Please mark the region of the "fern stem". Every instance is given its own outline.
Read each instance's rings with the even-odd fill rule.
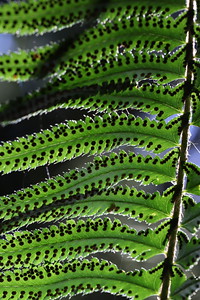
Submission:
[[[160,300],[164,300],[169,299],[170,291],[170,279],[173,274],[172,267],[174,263],[176,249],[177,247],[177,235],[181,217],[182,205],[182,197],[184,186],[185,176],[184,169],[184,165],[187,160],[188,146],[189,129],[190,113],[190,105],[191,107],[190,99],[192,90],[193,74],[192,68],[193,56],[193,34],[194,16],[194,12],[193,8],[194,2],[193,0],[189,0],[188,3],[187,26],[186,46],[186,71],[185,75],[186,79],[184,89],[184,112],[182,122],[182,132],[180,152],[180,157],[178,166],[177,177],[177,183],[173,197],[173,201],[174,205],[173,215],[171,221],[171,225],[168,236],[169,240],[167,254],[164,264],[162,278],[163,284],[161,289]]]

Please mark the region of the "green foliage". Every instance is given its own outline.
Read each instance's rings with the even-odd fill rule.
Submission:
[[[86,117],[85,121],[69,121],[65,124],[60,124],[54,127],[50,130],[46,130],[37,134],[20,138],[12,142],[5,142],[0,148],[0,154],[2,158],[0,163],[1,169],[5,174],[15,170],[21,170],[34,168],[38,166],[73,158],[85,154],[93,154],[100,153],[111,150],[117,146],[127,144],[135,146],[144,147],[155,152],[159,153],[171,147],[178,145],[179,140],[180,118],[174,119],[170,123],[151,121],[147,118],[143,119],[139,118],[135,118],[131,115],[121,114],[120,116],[115,113],[107,114],[102,117],[96,116],[94,119]]]
[[[125,272],[119,269],[114,265],[106,261],[100,261],[96,258],[89,260],[75,261],[68,263],[62,264],[58,262],[52,265],[46,264],[45,263],[41,266],[33,266],[31,269],[31,277],[28,270],[24,271],[20,270],[20,269],[13,272],[9,271],[4,272],[4,278],[0,288],[0,292],[4,297],[5,299],[9,299],[13,296],[12,289],[12,281],[16,281],[14,295],[17,300],[22,294],[24,299],[30,299],[30,295],[35,295],[38,299],[53,298],[51,299],[57,298],[61,295],[75,295],[79,293],[90,293],[97,290],[108,291],[113,294],[122,294],[130,298],[132,294],[134,297],[144,299],[149,296],[158,292],[160,284],[161,266],[158,266],[156,269],[148,270],[141,269],[140,271],[130,272]],[[140,279],[143,275],[143,280]]]
[[[199,221],[200,212],[199,207],[200,207],[200,203],[195,203],[192,199],[187,197],[183,197],[183,203],[185,208],[185,212],[182,225],[184,227],[191,232],[195,232],[199,227],[200,222]]]
[[[149,230],[137,232],[125,225],[122,225],[120,221],[116,219],[112,223],[109,218],[106,219],[87,219],[87,221],[80,220],[77,223],[73,220],[68,221],[64,224],[60,222],[59,227],[54,225],[48,229],[36,230],[33,232],[15,232],[14,236],[5,235],[5,241],[2,242],[1,249],[1,268],[12,267],[28,266],[31,264],[38,265],[45,261],[54,262],[60,260],[65,260],[66,258],[70,261],[76,258],[87,256],[89,253],[93,253],[101,251],[110,251],[110,249],[127,253],[139,261],[145,260],[157,254],[163,253],[166,241],[165,237],[169,228],[169,221],[161,225],[153,231]],[[13,251],[16,253],[12,258]],[[31,245],[31,254],[30,252]]]
[[[21,97],[0,104],[1,126],[10,126],[25,119],[62,108],[70,110],[72,119],[58,124],[52,124],[51,128],[2,142],[0,146],[0,172],[3,177],[12,172],[34,169],[70,160],[86,155],[90,160],[86,164],[0,197],[1,238],[0,249],[0,299],[48,300],[100,291],[132,299],[145,299],[155,295],[161,300],[190,299],[199,290],[199,278],[193,274],[193,266],[198,263],[200,247],[198,237],[200,206],[195,197],[200,195],[200,168],[188,161],[189,131],[190,125],[200,126],[200,59],[199,46],[200,40],[199,1],[191,0],[186,4],[184,0],[141,1],[117,0],[65,0],[43,1],[26,0],[18,2],[12,1],[0,6],[0,32],[23,36],[35,34],[39,35],[72,27],[73,37],[29,50],[21,50],[0,56],[0,80],[21,82],[37,78],[46,78],[45,86]],[[98,252],[112,252],[127,255],[130,259],[141,263],[141,269],[127,272],[108,261],[90,257]],[[160,255],[160,263],[147,270],[143,268],[143,262]],[[72,118],[74,109],[85,110],[88,115],[77,121]],[[140,221],[143,229],[138,231],[133,227]]]

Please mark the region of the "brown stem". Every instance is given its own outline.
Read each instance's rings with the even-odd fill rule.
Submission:
[[[190,96],[192,88],[193,75],[192,71],[193,51],[193,0],[189,0],[188,6],[187,23],[186,56],[186,74],[185,72],[186,79],[184,89],[184,104],[183,125],[181,137],[180,157],[179,159],[177,175],[177,183],[173,197],[174,208],[168,237],[169,239],[168,245],[167,254],[164,264],[162,279],[163,282],[160,296],[160,300],[165,300],[169,299],[170,291],[172,268],[174,262],[177,245],[177,237],[178,229],[180,222],[181,213],[182,207],[182,197],[184,185],[184,164],[187,160],[188,138],[189,125],[190,109]]]

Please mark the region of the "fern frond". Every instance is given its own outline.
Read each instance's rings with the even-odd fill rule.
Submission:
[[[200,117],[200,91],[197,90],[191,94],[192,104],[192,113],[193,111],[192,125],[199,126],[200,126],[200,121],[199,123]]]
[[[163,87],[162,85],[145,83],[137,87],[135,82],[126,77],[123,82],[120,78],[117,82],[104,83],[102,86],[98,85],[92,85],[85,88],[77,88],[70,90],[65,90],[61,91],[54,87],[51,89],[43,88],[31,94],[16,99],[0,105],[0,118],[2,123],[7,124],[12,123],[12,120],[21,120],[37,114],[51,111],[57,108],[76,108],[87,109],[90,111],[110,111],[131,108],[142,110],[149,113],[150,112],[157,115],[157,119],[164,119],[175,113],[180,114],[182,111],[183,84],[181,84],[177,87],[171,88]]]
[[[96,190],[97,191],[110,187],[125,179],[131,180],[134,179],[146,185],[150,183],[161,184],[169,181],[173,182],[176,170],[175,166],[178,157],[177,152],[173,150],[169,153],[165,155],[163,159],[157,157],[153,158],[149,156],[144,157],[140,155],[136,156],[135,154],[122,151],[119,154],[113,153],[109,156],[96,157],[93,163],[88,164],[86,167],[78,170],[73,170],[61,176],[56,177],[20,191],[15,194],[7,196],[0,197],[2,204],[1,216],[7,220],[11,218],[16,217],[13,224],[9,221],[5,226],[2,224],[1,230],[9,229],[21,222],[23,223],[23,217],[22,213],[28,214],[29,210],[34,219],[37,214],[37,210],[45,205],[50,205],[57,202],[59,206],[68,199],[72,201],[78,199],[81,195],[85,195]],[[84,204],[83,213],[85,212],[88,206]],[[68,213],[70,213],[72,209],[68,207]],[[17,215],[21,217],[21,221],[17,219]],[[49,215],[53,212],[50,210]],[[27,217],[24,216],[26,221],[27,221]]]
[[[126,108],[133,104],[137,107],[143,107],[145,111],[152,111],[152,108],[156,108],[155,112],[159,113],[157,109],[158,105],[154,106],[154,101],[159,99],[160,90],[149,89],[153,93],[150,97],[153,103],[149,99],[149,94],[143,93],[144,89],[138,95],[137,88],[149,81],[160,85],[162,90],[166,96],[166,88],[164,92],[162,85],[178,79],[184,80],[184,64],[185,42],[181,35],[184,31],[186,23],[186,13],[181,14],[175,21],[171,16],[165,19],[163,13],[161,18],[159,11],[161,7],[152,8],[146,7],[140,3],[134,3],[133,8],[131,5],[127,6],[126,13],[120,17],[120,12],[115,24],[107,20],[104,24],[100,23],[95,27],[81,34],[79,39],[70,46],[66,45],[68,52],[63,50],[64,46],[67,42],[62,43],[55,52],[60,52],[51,56],[51,64],[46,68],[44,55],[36,54],[38,58],[41,68],[34,71],[30,65],[30,70],[24,71],[24,67],[16,73],[14,69],[7,66],[11,74],[2,68],[4,78],[11,75],[14,79],[21,80],[28,77],[35,72],[40,77],[48,73],[48,69],[54,73],[64,74],[59,79],[55,79],[39,92],[16,100],[17,107],[13,106],[13,102],[0,106],[1,117],[1,121],[7,121],[18,118],[34,110],[36,112],[56,104],[68,107],[80,107],[79,99],[80,92],[76,90],[86,87],[86,91],[90,86],[94,85],[92,94],[86,94],[87,102],[81,97],[81,105],[92,109],[109,107],[111,111],[116,106],[111,102],[116,101],[122,108]],[[143,97],[142,101],[137,99],[132,101],[119,99],[114,100],[115,94],[111,98],[107,100],[106,86],[110,86],[111,91],[115,90],[122,90],[122,82],[126,88],[130,88],[130,82],[133,89],[128,95],[123,94],[125,97],[130,96]],[[99,106],[96,102],[90,103],[91,97],[96,96],[97,84],[102,91],[104,89],[105,99],[100,99]],[[138,15],[132,24],[134,14]],[[169,113],[168,106],[164,104],[166,107],[166,113]],[[164,13],[171,11],[169,7]],[[144,31],[141,36],[141,26]],[[148,40],[145,37],[151,33]],[[179,102],[179,109],[181,109],[181,102]],[[40,103],[43,98],[45,103]],[[101,90],[97,91],[102,95]],[[166,101],[161,101],[162,105]],[[161,114],[164,118],[163,112],[163,109]],[[162,46],[162,52],[159,50]],[[47,96],[49,100],[47,105]],[[74,99],[75,94],[75,103],[73,103]],[[57,59],[58,56],[62,58]],[[145,10],[147,15],[144,14]]]
[[[170,56],[166,55],[164,56],[146,53],[141,56],[138,54],[134,54],[127,52],[125,56],[118,54],[110,59],[104,61],[104,63],[98,60],[94,60],[92,64],[88,63],[78,66],[74,63],[71,68],[67,69],[64,75],[59,78],[54,79],[46,88],[52,88],[52,86],[56,86],[60,91],[62,86],[65,89],[87,86],[98,83],[101,84],[106,81],[117,80],[121,77],[121,81],[127,77],[131,79],[136,77],[138,81],[147,78],[150,73],[150,78],[159,83],[168,83],[179,78],[184,78],[184,69],[183,65],[184,57],[184,47],[183,47]]]
[[[170,217],[173,205],[171,199],[172,189],[167,189],[163,195],[157,192],[152,194],[148,194],[143,191],[138,191],[133,188],[117,186],[113,188],[109,188],[105,191],[94,192],[84,195],[79,194],[73,197],[64,199],[60,202],[52,202],[52,205],[43,205],[36,210],[32,210],[32,206],[25,205],[25,207],[21,206],[20,202],[15,201],[13,195],[9,195],[1,198],[2,208],[0,212],[0,216],[2,219],[1,232],[6,232],[22,226],[36,222],[40,223],[43,222],[48,222],[62,219],[63,218],[72,218],[91,216],[98,216],[108,214],[113,214],[125,216],[149,223],[153,223]],[[12,203],[7,199],[12,198]]]
[[[198,237],[193,236],[189,241],[187,238],[185,238],[181,241],[180,248],[176,262],[181,265],[185,270],[190,269],[196,264],[197,264],[200,258],[199,252],[200,250],[200,239],[196,238]]]
[[[78,2],[74,0],[68,1],[63,0],[59,1],[51,1],[47,2],[43,0],[36,1],[32,0],[25,1],[27,2],[21,1],[18,3],[14,2],[14,1],[0,6],[0,17],[1,15],[0,31],[3,33],[10,33],[20,35],[29,35],[34,33],[41,34],[73,26],[74,24],[81,23],[84,21],[93,20],[102,13],[102,17],[103,19],[107,17],[115,1],[111,1],[111,6],[108,7],[96,0],[83,0]],[[127,4],[131,1],[126,0]],[[111,18],[112,13],[109,14]],[[116,12],[112,15],[115,16]]]
[[[189,231],[193,233],[197,231],[199,229],[200,225],[200,203],[195,203],[193,199],[185,196],[183,202],[185,210],[184,215],[182,222],[182,227],[186,228]]]
[[[176,170],[175,166],[178,156],[177,151],[173,150],[166,154],[163,158],[147,156],[137,155],[131,152],[128,154],[124,151],[120,151],[119,154],[113,153],[108,156],[95,157],[93,163],[87,164],[86,167],[78,170],[72,170],[68,173],[66,173],[62,176],[58,176],[53,179],[50,179],[32,187],[33,188],[26,188],[15,195],[11,196],[7,199],[3,197],[2,200],[6,206],[9,200],[10,203],[17,201],[26,202],[23,200],[32,201],[32,198],[36,197],[34,200],[45,197],[46,200],[49,194],[51,198],[53,194],[58,196],[56,200],[60,200],[64,197],[59,198],[64,191],[65,193],[64,198],[75,195],[77,193],[84,194],[88,191],[92,191],[96,188],[101,189],[115,184],[125,179],[134,180],[141,182],[145,185],[151,183],[158,185],[169,181],[173,182]],[[48,204],[53,201],[49,199],[44,202]]]
[[[177,300],[188,299],[192,299],[192,296],[195,295],[200,288],[200,278],[197,278],[193,276],[194,277],[189,277],[182,285],[178,284],[176,285],[179,286],[179,285],[181,286],[177,288],[172,295],[172,299]]]
[[[197,103],[199,102],[199,98],[200,86],[200,78],[199,80],[200,72],[200,57],[199,57],[194,61],[194,67],[193,65],[194,73],[194,92],[196,92],[198,101]],[[198,52],[198,57],[199,55],[199,54]],[[196,115],[195,118],[196,120]]]
[[[38,0],[36,4],[34,0],[28,0],[27,2],[21,1],[18,3],[12,2],[0,6],[0,14],[1,18],[0,29],[2,33],[12,33],[20,35],[25,35],[35,33],[40,34],[51,31],[62,29],[87,20],[95,20],[96,17],[102,21],[107,19],[111,20],[121,15],[130,14],[135,17],[143,15],[150,15],[152,19],[157,15],[162,20],[161,24],[158,22],[157,26],[161,27],[165,32],[165,28],[162,23],[165,22],[165,17],[173,13],[183,4],[182,2],[174,4],[172,0],[168,2],[168,6],[166,9],[166,4],[160,2],[159,6],[154,4],[154,7],[149,8],[149,3],[146,1],[141,2],[135,1],[133,6],[132,1],[128,0],[123,1],[113,0],[108,3],[100,2],[96,0],[84,0],[77,2],[73,0],[69,2],[63,0],[59,1],[49,2],[49,3],[42,0]],[[125,6],[121,4],[127,4]],[[165,24],[169,26],[169,23]],[[165,27],[168,29],[171,27]]]
[[[191,163],[186,162],[188,163],[185,164],[185,168],[187,175],[187,180],[186,191],[193,194],[200,195],[200,168],[197,166]]]
[[[36,76],[45,76],[51,71],[51,76],[64,73],[69,68],[80,66],[88,63],[93,64],[95,59],[96,61],[100,60],[104,61],[113,58],[121,51],[125,53],[132,51],[135,54],[139,54],[140,51],[144,52],[148,46],[148,52],[160,51],[162,46],[162,55],[167,55],[175,49],[186,43],[182,37],[183,28],[186,23],[186,19],[182,15],[180,20],[174,20],[171,16],[165,19],[155,15],[152,9],[151,15],[148,7],[148,17],[144,9],[142,18],[140,7],[135,8],[129,9],[129,14],[119,16],[113,20],[108,19],[103,23],[99,23],[91,29],[86,30],[78,36],[76,40],[67,39],[57,44],[41,47],[32,52],[28,52],[22,51],[18,53],[10,53],[9,57],[6,55],[1,56],[0,64],[2,65],[0,70],[3,80],[26,80]],[[140,16],[133,21],[133,14]],[[103,52],[99,51],[104,44]],[[143,31],[141,34],[141,26],[144,26]],[[148,33],[148,41],[145,39]]]
[[[160,279],[162,264],[153,269],[147,271],[143,269],[133,272],[126,272],[117,268],[116,265],[112,264],[107,261],[100,261],[96,258],[90,259],[92,260],[75,261],[71,263],[66,263],[62,265],[61,263],[48,264],[41,266],[33,267],[29,269],[10,271],[5,271],[1,278],[0,287],[0,296],[7,300],[11,297],[13,290],[16,300],[23,294],[23,299],[32,299],[37,295],[37,300],[50,299],[55,299],[61,295],[76,295],[80,293],[84,294],[93,292],[98,290],[108,292],[112,294],[121,294],[129,298],[133,298],[134,297],[144,299],[149,296],[158,294],[161,281]]]
[[[183,30],[186,23],[186,14],[182,14],[180,18],[175,19],[169,16],[166,19],[160,16],[155,15],[153,9],[150,15],[150,8],[146,14],[143,12],[138,13],[138,18],[133,19],[133,13],[127,13],[120,18],[113,19],[111,23],[109,19],[102,23],[99,23],[91,29],[90,28],[75,39],[69,47],[69,50],[64,57],[71,62],[91,62],[102,59],[114,58],[118,53],[125,55],[129,52],[135,54],[139,54],[140,50],[143,53],[147,51],[150,53],[154,51],[161,51],[162,47],[162,54],[165,55],[170,53],[177,47],[185,45],[185,38],[183,34]],[[139,7],[134,6],[133,12],[139,8]],[[147,33],[148,35],[148,41],[147,38]]]
[[[117,218],[113,222],[108,218],[104,219],[88,219],[85,221],[81,220],[77,222],[71,220],[64,223],[60,223],[59,226],[52,226],[41,230],[29,231],[15,232],[14,235],[6,234],[5,239],[1,242],[0,251],[0,265],[2,270],[12,267],[16,268],[27,267],[33,264],[38,265],[44,262],[52,262],[61,261],[67,259],[68,261],[89,255],[100,251],[103,252],[112,251],[125,253],[138,261],[142,261],[159,254],[164,253],[166,238],[169,228],[170,221],[163,223],[154,230],[138,231],[132,229],[128,226],[122,224]]]
[[[50,83],[38,93],[27,96],[21,99],[17,99],[17,103],[12,103],[1,106],[1,121],[19,118],[24,114],[32,112],[33,108],[36,111],[46,108],[47,105],[51,107],[53,103],[70,107],[80,107],[78,96],[74,101],[73,96],[81,93],[73,90],[75,89],[93,84],[103,85],[103,89],[105,94],[105,85],[110,86],[112,91],[116,87],[118,93],[124,81],[126,87],[130,88],[130,82],[134,81],[133,90],[129,95],[124,94],[125,97],[130,96],[143,97],[142,101],[137,99],[130,102],[130,99],[124,101],[120,98],[115,100],[115,93],[109,101],[106,94],[104,99],[100,99],[100,104],[93,102],[91,106],[91,97],[95,96],[94,92],[87,96],[89,99],[80,105],[93,109],[111,106],[110,110],[114,109],[113,101],[119,102],[121,108],[126,108],[133,104],[137,107],[143,107],[145,111],[151,111],[154,107],[156,113],[159,113],[157,107],[149,99],[149,94],[143,93],[144,87],[139,95],[134,85],[139,86],[150,79],[154,83],[167,83],[178,78],[184,79],[184,49],[185,42],[180,38],[186,21],[186,15],[182,15],[175,20],[171,17],[166,20],[162,17],[155,17],[152,10],[139,3],[134,8],[130,8],[130,18],[128,18],[126,10],[126,17],[116,23],[117,28],[111,23],[100,24],[93,29],[81,35],[79,40],[72,45],[65,55],[64,52],[60,62],[55,63],[50,69],[54,72],[60,70],[65,73],[61,78]],[[19,70],[17,75],[13,69],[10,71],[12,76],[16,74],[16,79],[22,79],[34,71],[28,69],[25,74]],[[45,57],[36,54],[41,65],[41,68],[47,71],[44,65]],[[151,100],[158,100],[160,91],[156,89],[150,97]],[[135,10],[139,9],[138,18],[134,20],[134,26],[130,24]],[[146,9],[150,22],[146,22],[146,17],[142,14]],[[163,44],[162,54],[154,54]],[[141,26],[147,33],[140,36]],[[120,45],[125,48],[124,53],[120,52]],[[147,42],[146,36],[150,31],[151,34]],[[158,13],[161,7],[154,9]],[[172,55],[172,50],[179,47]],[[169,112],[168,105],[166,105],[166,112]],[[23,73],[22,78],[19,77],[19,73]],[[45,99],[45,103],[41,103],[41,99]],[[179,109],[181,109],[181,102],[179,102]],[[6,71],[2,69],[5,77]],[[104,46],[101,50],[101,47],[103,41]],[[54,55],[56,60],[59,55]],[[40,71],[36,69],[38,76]],[[139,55],[142,50],[143,56]],[[92,48],[88,51],[88,46]],[[92,90],[96,90],[96,85]],[[161,115],[163,117],[164,108]],[[137,39],[132,41],[133,37]],[[51,61],[55,59],[52,56]],[[34,103],[28,103],[32,100]],[[162,101],[165,107],[165,101]],[[126,29],[130,28],[131,32]],[[164,92],[166,96],[166,88]],[[47,96],[49,100],[47,104]]]
[[[49,60],[51,60],[53,56],[59,54],[59,45],[56,43],[37,48],[29,51],[21,50],[20,51],[2,55],[0,57],[0,78],[5,81],[22,81],[38,77],[45,69],[45,67],[49,66]]]
[[[0,147],[0,171],[5,174],[12,171],[30,169],[47,164],[67,160],[85,154],[92,154],[101,153],[123,145],[128,144],[133,146],[144,147],[155,152],[159,153],[171,147],[178,146],[180,129],[180,118],[176,118],[168,123],[162,122],[151,121],[147,119],[136,118],[132,115],[120,114],[113,113],[111,114],[105,114],[102,118],[97,116],[93,119],[88,117],[83,121],[70,121],[55,126],[50,130],[45,130],[39,133],[25,137],[22,137],[17,140],[3,143]]]
[[[145,299],[152,296],[164,300],[190,299],[199,288],[199,278],[186,276],[199,260],[200,243],[197,234],[199,223],[199,205],[189,194],[200,195],[200,168],[188,161],[189,125],[200,126],[200,51],[199,0],[162,0],[158,1],[140,0],[111,0],[107,1],[91,0],[36,0],[11,1],[0,6],[0,32],[19,35],[41,34],[65,29],[65,39],[42,47],[0,55],[0,79],[11,81],[27,81],[33,78],[45,79],[45,85],[32,93],[0,105],[0,126],[14,123],[38,114],[60,108],[85,110],[96,116],[77,121],[69,120],[43,131],[1,142],[0,148],[0,173],[4,175],[14,171],[21,171],[46,166],[49,179],[37,183],[0,197],[0,299],[12,300],[50,300],[98,291],[123,296],[130,299]],[[131,272],[125,272],[109,262],[95,258],[87,261],[87,256],[110,251],[126,254],[133,261],[141,262],[159,255],[161,262],[151,270],[142,269]],[[92,162],[51,178],[47,168],[49,164],[72,159],[84,155],[90,155]],[[152,152],[146,156],[116,149],[126,145]],[[136,231],[133,225],[124,224],[118,219],[120,215],[140,223],[136,225],[148,229]],[[128,112],[128,108],[143,112],[137,118]],[[143,189],[154,192],[149,193],[132,188],[135,182]],[[152,114],[149,119],[143,116],[146,112]],[[125,186],[123,181],[128,181],[131,187]]]

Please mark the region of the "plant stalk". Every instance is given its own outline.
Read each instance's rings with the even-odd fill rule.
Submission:
[[[186,79],[184,87],[184,112],[182,122],[182,130],[181,139],[180,156],[178,165],[177,176],[177,183],[175,187],[175,191],[172,199],[174,204],[174,208],[168,237],[169,241],[168,244],[167,255],[164,263],[162,279],[163,283],[161,289],[160,300],[165,300],[169,299],[171,285],[172,267],[174,264],[175,256],[177,245],[177,237],[179,225],[181,221],[182,203],[182,198],[184,186],[185,178],[184,165],[187,160],[188,149],[189,129],[190,116],[191,96],[193,77],[192,65],[193,57],[193,39],[194,11],[193,7],[194,3],[194,0],[189,0],[188,6],[187,23],[186,50],[186,71],[185,75]]]

